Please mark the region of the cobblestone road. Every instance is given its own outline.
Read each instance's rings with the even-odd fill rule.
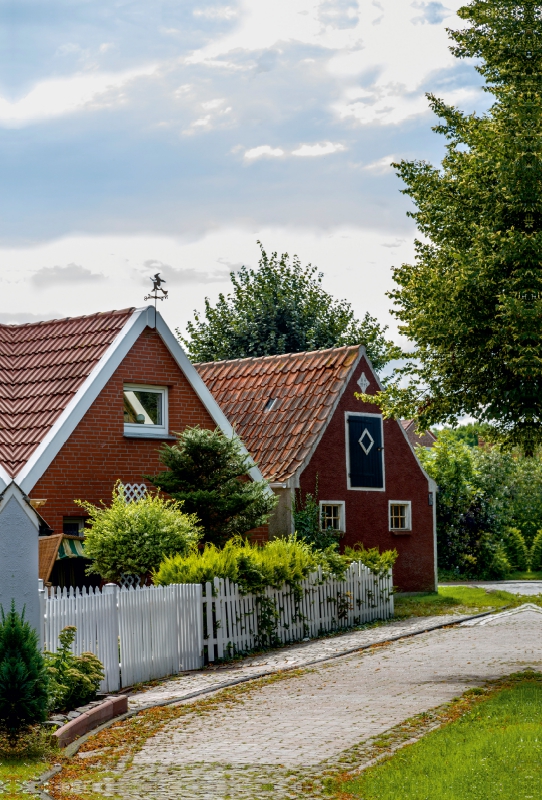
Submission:
[[[149,705],[182,698],[197,691],[219,688],[226,683],[240,679],[255,678],[272,672],[294,667],[303,667],[316,661],[346,653],[356,648],[382,642],[388,639],[427,630],[435,626],[446,625],[465,618],[464,615],[443,615],[431,617],[413,618],[391,622],[376,628],[355,631],[332,637],[317,639],[309,642],[286,647],[260,655],[245,658],[237,662],[230,662],[216,668],[187,673],[149,689],[132,694],[129,699],[129,709],[141,708]]]
[[[329,765],[336,764],[342,753],[362,741],[370,740],[403,720],[448,701],[470,687],[526,668],[542,668],[542,616],[528,612],[504,618],[500,624],[446,628],[339,658],[313,667],[308,672],[250,691],[233,707],[219,706],[203,719],[191,713],[161,729],[136,755],[129,768],[120,768],[91,787],[101,797],[123,797],[127,800],[244,800],[320,798],[325,796],[321,775]]]

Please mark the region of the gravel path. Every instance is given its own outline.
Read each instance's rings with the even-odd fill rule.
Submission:
[[[125,800],[257,800],[302,800],[326,797],[321,773],[344,757],[349,748],[370,740],[408,718],[451,700],[468,688],[522,669],[542,667],[542,614],[528,610],[507,616],[489,625],[462,625],[433,631],[324,662],[298,675],[249,691],[233,707],[222,703],[202,718],[196,712],[170,723],[145,743],[128,768],[120,767],[92,784],[92,790],[102,797],[121,797]],[[390,627],[360,633],[390,633]],[[91,789],[75,784],[71,790]]]
[[[222,665],[216,668],[184,673],[180,676],[143,691],[132,694],[129,698],[129,709],[135,709],[176,699],[180,700],[193,693],[204,690],[217,689],[232,681],[258,677],[293,667],[304,667],[317,661],[347,653],[358,648],[382,642],[391,638],[409,635],[438,626],[448,625],[466,619],[466,615],[443,615],[430,617],[413,618],[391,622],[376,628],[361,630],[290,646]]]

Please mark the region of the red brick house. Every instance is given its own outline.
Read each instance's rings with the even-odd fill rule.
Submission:
[[[40,555],[40,576],[47,580],[58,561],[65,558],[73,570],[78,551],[70,539],[82,532],[84,518],[74,500],[83,498],[95,504],[110,499],[114,483],[118,478],[125,484],[141,485],[143,475],[163,470],[157,454],[161,442],[175,439],[172,433],[197,424],[214,429],[217,425],[230,436],[233,432],[230,424],[161,316],[151,306],[24,325],[0,325],[0,493],[12,482],[16,482],[42,516],[42,531],[50,533]],[[255,481],[263,477],[256,466],[249,472]]]
[[[344,531],[343,543],[351,545],[360,540],[366,547],[397,548],[399,555],[394,571],[394,582],[403,591],[433,590],[436,586],[435,484],[423,469],[400,421],[383,420],[376,406],[365,404],[355,398],[355,392],[376,393],[379,383],[362,345],[312,352],[198,364],[196,368],[279,498],[279,504],[269,524],[270,536],[283,535],[293,530],[291,510],[294,492],[313,493],[317,483],[322,523]]]

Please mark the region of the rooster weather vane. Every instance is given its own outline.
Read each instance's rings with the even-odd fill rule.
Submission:
[[[156,300],[164,300],[168,299],[168,291],[162,288],[162,284],[166,282],[163,278],[160,277],[160,273],[156,273],[155,276],[150,278],[153,284],[152,290],[149,294],[144,297],[144,301],[150,300],[154,300],[155,308],[156,310]],[[157,294],[161,291],[161,295]]]

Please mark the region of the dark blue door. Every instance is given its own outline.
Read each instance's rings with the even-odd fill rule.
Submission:
[[[381,418],[377,416],[355,415],[349,415],[348,420],[349,474],[351,488],[383,488],[383,458],[382,425]]]

